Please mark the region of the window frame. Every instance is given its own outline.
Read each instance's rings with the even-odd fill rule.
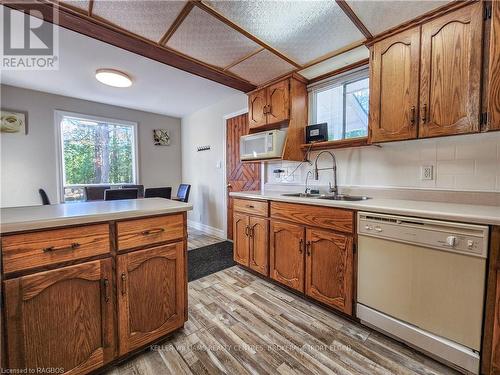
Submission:
[[[369,85],[371,84],[370,79],[369,66],[363,66],[338,75],[337,75],[309,85],[307,87],[309,99],[309,124],[317,124],[316,110],[317,106],[317,94],[335,87],[343,86],[343,109],[342,134],[343,138],[334,140],[324,141],[332,143],[336,142],[341,143],[345,143],[354,140],[366,139],[368,135],[360,137],[345,138],[346,126],[346,113],[345,109],[346,103],[346,97],[345,86],[363,79],[368,79]],[[367,130],[368,132],[369,123],[367,124]],[[368,113],[368,119],[369,117],[369,111]]]
[[[62,128],[61,124],[64,117],[73,117],[85,120],[100,122],[106,122],[125,125],[133,128],[133,138],[132,157],[134,161],[132,164],[132,169],[133,181],[129,184],[137,184],[139,179],[139,153],[138,126],[138,122],[94,115],[90,115],[81,113],[59,110],[54,110],[54,119],[56,138],[56,145],[55,150],[56,154],[57,174],[57,189],[58,201],[61,203],[65,203],[64,198],[64,187],[82,187],[96,185],[94,184],[74,184],[64,185],[65,167],[63,153],[64,148],[63,143]],[[116,186],[120,186],[123,184],[106,184],[104,185]]]

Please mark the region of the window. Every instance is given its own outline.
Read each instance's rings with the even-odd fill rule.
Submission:
[[[62,112],[56,111],[56,123],[58,127],[60,139],[60,154],[61,176],[63,192],[63,200],[67,202],[85,200],[84,187],[88,185],[111,185],[132,184],[136,182],[137,167],[136,150],[136,124],[124,121],[107,119],[89,116]]]
[[[331,80],[309,87],[311,103],[311,124],[327,122],[328,126],[328,141],[364,137],[368,135],[369,84],[367,68],[363,70],[338,77]]]

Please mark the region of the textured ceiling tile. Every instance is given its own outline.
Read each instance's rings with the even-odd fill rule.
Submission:
[[[220,67],[225,67],[235,62],[260,48],[259,45],[199,8],[194,7],[182,24],[179,27],[167,43],[168,47],[207,63]]]
[[[314,65],[299,72],[303,76],[308,79],[311,79],[319,76],[336,70],[367,58],[369,57],[369,50],[365,46],[361,46],[352,50],[331,58],[319,63]]]
[[[230,68],[229,71],[249,81],[254,84],[259,85],[271,80],[295,69],[293,66],[267,50],[263,50],[255,55]]]
[[[422,0],[418,1],[412,0],[403,1],[387,0],[347,0],[348,4],[354,12],[371,33],[375,35],[387,30],[402,23],[410,20],[450,2],[448,1]]]
[[[158,42],[172,24],[186,3],[186,1],[138,0],[128,0],[124,1],[114,0],[95,0],[93,7],[93,14],[101,17],[131,32],[153,41]]]
[[[363,35],[359,31],[333,0],[305,1],[250,0],[234,1],[224,1],[210,0],[208,4],[229,19],[244,29],[300,64],[304,64],[337,49],[341,48],[353,42],[363,39]]]
[[[63,4],[67,4],[71,6],[85,11],[88,12],[90,2],[87,0],[64,0],[63,3]]]

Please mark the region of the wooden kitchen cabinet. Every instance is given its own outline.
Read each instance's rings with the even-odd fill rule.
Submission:
[[[315,229],[306,229],[306,257],[305,290],[306,295],[326,304],[347,314],[352,314],[352,308],[353,292],[352,288],[353,272],[353,237],[325,230]]]
[[[487,97],[488,106],[487,125],[486,130],[500,130],[500,1],[492,1],[491,5],[492,9],[489,55],[489,65],[488,98]]]
[[[145,249],[117,256],[117,285],[119,354],[122,355],[147,344],[183,326],[185,315],[185,278],[184,247],[182,242]]]
[[[249,94],[249,129],[256,128],[263,126],[267,124],[267,89],[262,89]]]
[[[269,224],[267,219],[258,217],[250,216],[249,219],[249,267],[254,270],[267,277],[269,273],[269,253],[268,248],[269,240]]]
[[[289,89],[290,84],[289,80],[285,80],[279,82],[272,85],[267,88],[267,103],[268,107],[266,112],[267,118],[267,123],[270,124],[278,123],[289,119],[290,112]]]
[[[15,369],[36,368],[51,369],[63,369],[66,373],[83,374],[97,369],[113,359],[115,350],[114,339],[114,301],[112,281],[112,259],[105,259],[38,273],[5,281],[5,321],[8,340],[7,367]]]
[[[417,138],[417,131],[419,96],[420,35],[420,25],[395,35],[374,44],[371,64],[369,125],[371,142],[381,142],[412,139]]]
[[[420,107],[420,122],[419,133],[420,137],[429,137],[476,132],[479,131],[482,57],[482,27],[483,17],[482,12],[483,6],[482,2],[477,2],[471,5],[461,8],[426,23],[422,24],[421,43]]]
[[[249,266],[249,243],[250,245],[249,236],[249,215],[238,212],[233,212],[233,241],[234,247],[233,253],[234,261],[245,266]]]
[[[496,301],[494,313],[493,324],[493,338],[492,343],[491,366],[491,374],[500,374],[500,271],[497,271],[496,276]]]
[[[304,291],[304,262],[305,230],[302,225],[292,224],[271,220],[270,225],[270,277],[275,280],[289,287],[302,292]]]

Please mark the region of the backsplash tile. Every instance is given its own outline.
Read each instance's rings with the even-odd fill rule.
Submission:
[[[483,191],[500,192],[500,132],[489,133],[389,143],[384,144],[380,147],[368,147],[336,150],[332,150],[337,159],[339,186],[392,187],[427,189],[438,189],[460,191]],[[297,170],[298,162],[266,163],[266,184],[275,185],[304,185],[307,172],[315,167],[304,162]],[[325,188],[333,178],[331,171],[321,171],[319,181],[311,180],[309,185]],[[434,180],[420,180],[421,166],[431,165],[434,169]],[[287,179],[276,179],[272,172],[276,168],[283,168],[289,173],[294,170],[293,176]],[[331,167],[331,162],[329,156],[324,154],[318,163],[320,168]],[[310,156],[312,162],[319,153],[313,151]]]

